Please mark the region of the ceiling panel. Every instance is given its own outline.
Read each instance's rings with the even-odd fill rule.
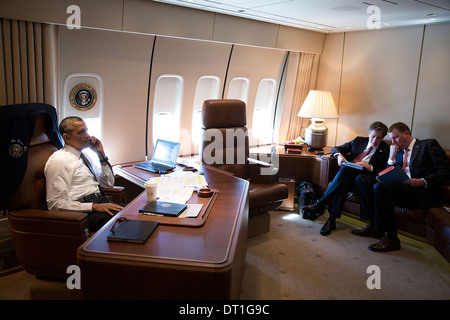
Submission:
[[[246,18],[328,33],[335,32],[366,30],[376,27],[387,28],[450,22],[450,0],[368,0],[364,1],[358,0],[154,0],[158,2],[162,2]]]

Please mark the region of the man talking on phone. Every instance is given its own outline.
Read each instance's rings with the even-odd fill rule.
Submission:
[[[121,210],[122,206],[111,202],[109,198],[103,193],[102,188],[110,188],[114,186],[114,175],[105,153],[103,146],[100,140],[88,134],[88,129],[82,118],[71,116],[62,120],[59,126],[60,133],[65,143],[63,148],[53,153],[49,158],[44,169],[46,180],[47,205],[49,210],[65,210],[85,212],[88,214],[89,227],[90,231],[96,231],[100,228],[117,212]],[[101,167],[101,174],[96,174],[87,158],[81,151],[88,147],[99,155]]]

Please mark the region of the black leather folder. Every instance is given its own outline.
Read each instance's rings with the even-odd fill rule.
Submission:
[[[154,231],[158,225],[158,221],[147,221],[127,219],[119,223],[115,229],[111,231],[107,238],[108,241],[128,242],[137,243],[144,243],[150,236]]]
[[[140,214],[158,215],[174,217],[178,217],[187,207],[187,204],[182,204],[169,202],[157,201],[152,201],[139,210]]]

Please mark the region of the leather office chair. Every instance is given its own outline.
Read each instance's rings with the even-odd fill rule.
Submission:
[[[66,274],[68,266],[77,264],[77,248],[90,237],[88,227],[87,214],[82,212],[64,211],[50,211],[46,209],[46,198],[44,168],[46,161],[57,148],[49,139],[48,130],[49,115],[43,114],[36,118],[35,129],[28,148],[28,161],[24,177],[13,196],[9,206],[8,218],[12,236],[15,253],[19,262],[25,271],[37,277],[31,283],[29,293],[31,299],[69,299],[78,298],[78,290],[69,290],[66,285],[66,281],[70,274]],[[115,187],[104,191],[117,202],[125,202],[125,191],[123,187]]]
[[[248,132],[246,126],[246,106],[244,102],[239,100],[206,100],[202,107],[203,138],[202,143],[202,163],[228,172],[240,178],[249,180],[249,237],[258,235],[270,231],[270,216],[268,211],[277,209],[288,196],[288,189],[286,185],[279,183],[277,174],[261,175],[261,170],[276,172],[270,164],[263,165],[249,159],[249,147]],[[215,139],[219,134],[223,142],[221,147]],[[233,155],[233,159],[227,159],[227,155]]]

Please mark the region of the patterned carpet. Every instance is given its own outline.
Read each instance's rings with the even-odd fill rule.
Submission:
[[[365,226],[359,221],[345,216],[337,221],[337,229],[325,238],[318,233],[327,218],[326,214],[313,221],[303,219],[299,214],[277,211],[271,213],[271,229],[268,233],[249,239],[244,273],[241,290],[241,299],[250,300],[377,300],[450,300],[450,264],[432,247],[424,243],[401,236],[402,250],[385,253],[376,253],[369,250],[368,245],[378,240],[358,237],[351,234],[351,229]],[[27,299],[28,285],[33,277],[22,271],[0,278],[0,300],[19,299]],[[367,272],[368,266],[377,265],[380,269],[380,289],[367,289],[367,279],[373,276],[372,272]]]
[[[450,264],[432,247],[422,242],[401,236],[402,250],[385,253],[376,253],[368,249],[368,245],[379,240],[371,238],[364,238],[353,235],[350,230],[365,226],[361,221],[346,217],[337,220],[337,229],[325,237],[319,234],[320,229],[327,218],[327,213],[313,221],[303,219],[299,214],[276,211],[271,213],[271,229],[268,233],[249,239],[241,295],[241,299],[254,299],[297,300],[301,299],[338,300],[355,300],[360,299],[375,300],[410,299],[429,300],[450,300]],[[367,283],[369,278],[369,284],[380,284],[380,289],[369,289]],[[379,266],[379,272],[368,271],[368,266]]]

